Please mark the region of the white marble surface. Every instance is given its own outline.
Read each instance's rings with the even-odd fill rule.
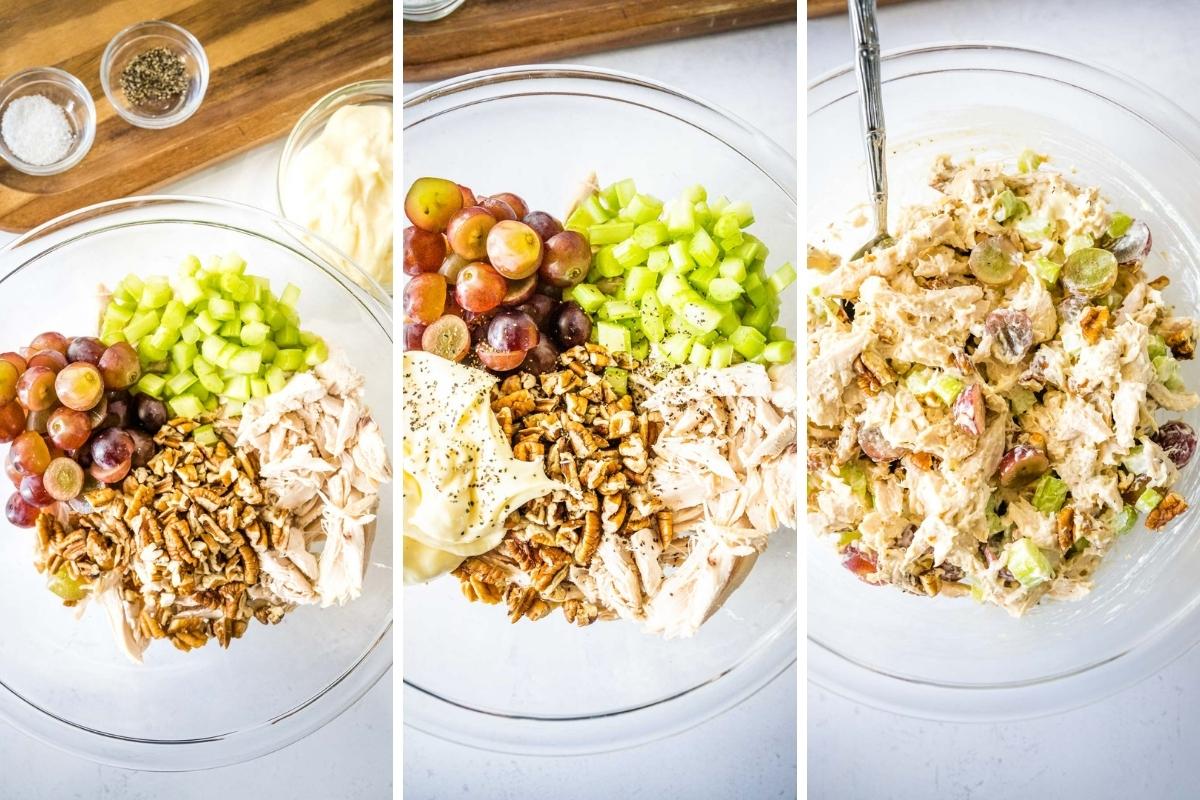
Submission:
[[[810,798],[845,800],[906,800],[910,798],[1129,797],[1196,798],[1200,763],[1193,753],[1200,736],[1200,649],[1196,649],[1144,683],[1087,708],[1046,719],[1005,725],[962,725],[927,722],[896,716],[853,703],[809,685],[808,690],[808,788]],[[1114,0],[920,0],[880,9],[879,26],[884,49],[938,41],[989,40],[1044,48],[1116,68],[1160,90],[1194,115],[1200,115],[1200,96],[1195,83],[1198,61],[1195,46],[1200,30],[1200,4],[1181,0],[1143,0],[1135,4]],[[816,20],[807,27],[809,79],[850,61],[849,27],[845,18]]]
[[[388,673],[367,695],[335,721],[299,743],[251,763],[199,773],[167,774],[129,771],[98,765],[42,744],[0,723],[0,800],[158,800],[165,797],[182,800],[259,798],[296,800],[344,798],[358,800],[379,800],[392,797],[392,673]],[[275,169],[283,142],[276,142],[249,152],[189,178],[161,188],[162,193],[216,196],[275,210]],[[0,245],[14,237],[0,233]]]
[[[796,672],[793,667],[744,704],[695,729],[645,747],[582,759],[527,758],[485,753],[444,742],[406,727],[404,731],[404,793],[411,800],[444,800],[451,798],[500,799],[534,797],[549,792],[582,800],[682,798],[701,800],[790,798],[796,795]],[[796,151],[796,37],[793,25],[776,26],[575,58],[568,62],[633,72],[693,93],[734,112],[757,126],[793,155]],[[418,86],[405,84],[405,95]]]

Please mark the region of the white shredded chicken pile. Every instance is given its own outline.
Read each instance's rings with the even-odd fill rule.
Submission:
[[[277,505],[294,513],[294,523],[286,547],[261,554],[261,565],[267,587],[280,598],[296,604],[342,605],[360,596],[373,540],[375,516],[381,487],[392,476],[382,435],[363,399],[364,378],[351,367],[342,353],[335,353],[311,372],[296,374],[281,391],[247,404],[237,431],[237,445],[256,451],[260,461],[260,472],[269,490],[278,498]]]

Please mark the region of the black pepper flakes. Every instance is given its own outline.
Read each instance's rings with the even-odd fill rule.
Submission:
[[[189,81],[185,61],[179,54],[166,47],[159,46],[141,52],[128,63],[120,74],[120,85],[127,101],[133,106],[160,110],[171,107],[187,89]]]

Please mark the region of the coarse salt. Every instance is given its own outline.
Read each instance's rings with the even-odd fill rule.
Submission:
[[[41,166],[52,164],[62,159],[70,149],[74,135],[64,109],[56,103],[39,93],[16,98],[8,106],[0,122],[0,136],[9,150],[20,160],[29,164]]]

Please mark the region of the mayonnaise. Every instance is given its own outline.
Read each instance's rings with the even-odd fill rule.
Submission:
[[[393,236],[392,199],[393,170],[392,151],[392,113],[389,107],[365,104],[344,106],[333,113],[321,133],[295,155],[284,181],[286,196],[282,199],[286,215],[333,244],[390,292],[392,285]]]
[[[505,521],[510,513],[527,502],[564,486],[547,478],[540,464],[516,459],[490,405],[490,393],[497,379],[489,374],[422,351],[408,351],[403,354],[404,390],[402,422],[404,514],[403,518],[405,583],[421,582],[453,570],[466,557],[481,554],[496,547],[505,536]]]

